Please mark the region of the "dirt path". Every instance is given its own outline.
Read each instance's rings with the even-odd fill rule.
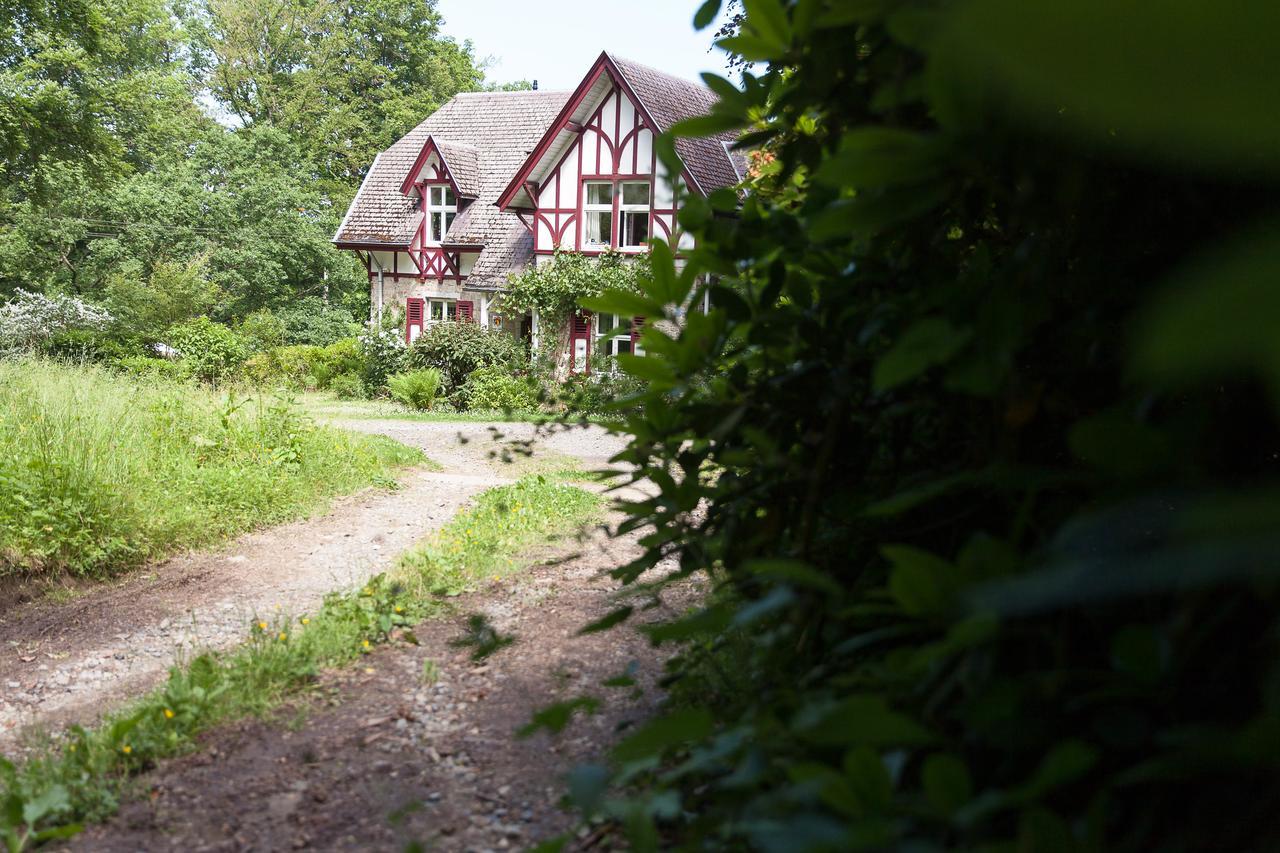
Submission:
[[[507,481],[516,473],[494,458],[507,440],[533,438],[534,428],[528,424],[420,423],[383,420],[339,423],[343,427],[384,434],[423,449],[445,468],[441,472],[411,471],[401,478],[401,489],[389,492],[370,490],[336,501],[328,512],[315,517],[243,536],[221,548],[181,555],[111,585],[96,587],[70,602],[39,601],[6,610],[0,604],[0,753],[16,750],[21,731],[32,724],[47,726],[89,720],[154,685],[178,656],[197,648],[223,648],[240,641],[254,617],[280,609],[297,614],[317,606],[326,592],[355,584],[390,567],[400,552],[445,523],[479,491]],[[599,430],[575,430],[537,443],[538,451],[576,457],[589,466],[600,466],[620,445]]]
[[[635,536],[610,541],[597,532],[571,558],[537,565],[459,601],[459,617],[426,623],[415,629],[421,646],[388,646],[355,667],[325,675],[314,699],[280,711],[273,722],[249,720],[208,733],[196,754],[166,762],[139,780],[139,795],[107,824],[90,828],[71,846],[90,851],[272,851],[296,849],[401,851],[412,840],[430,850],[479,851],[523,848],[572,828],[572,817],[560,809],[564,773],[576,764],[596,760],[619,733],[652,713],[663,655],[633,628],[579,637],[576,631],[616,606],[616,583],[603,573],[636,554]],[[513,734],[544,704],[585,694],[602,699],[598,713],[573,723],[562,735],[514,739]],[[515,635],[515,643],[478,664],[449,642],[463,633],[463,613],[484,612],[501,633]],[[652,619],[686,605],[696,590],[686,585],[646,615]],[[602,687],[602,681],[630,670],[639,689]]]

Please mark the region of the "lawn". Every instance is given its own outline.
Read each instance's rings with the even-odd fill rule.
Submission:
[[[223,394],[192,384],[129,378],[99,368],[30,361],[0,363],[0,576],[72,574],[99,578],[182,549],[213,543],[248,530],[300,517],[325,504],[327,498],[372,484],[390,486],[395,467],[424,461],[420,453],[383,437],[356,435],[318,425],[286,400],[266,395]]]

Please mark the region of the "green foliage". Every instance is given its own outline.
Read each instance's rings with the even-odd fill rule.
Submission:
[[[508,367],[496,365],[477,368],[469,375],[457,394],[466,409],[528,411],[536,409],[539,402],[539,390],[536,384],[527,377],[513,374]]]
[[[259,352],[245,362],[242,373],[245,378],[258,385],[273,385],[299,389],[327,389],[338,376],[359,376],[365,367],[365,359],[358,340],[354,337],[342,339],[326,347],[307,345],[282,346]]]
[[[406,584],[416,599],[434,595],[455,596],[472,588],[481,581],[501,576],[515,568],[514,557],[529,546],[559,537],[578,528],[596,517],[602,504],[600,497],[576,487],[554,482],[541,475],[524,476],[514,484],[488,489],[479,496],[474,507],[456,517],[436,534],[402,556],[394,576]]]
[[[219,397],[197,385],[139,380],[97,368],[77,368],[42,362],[0,362],[0,575],[67,572],[100,577],[177,550],[209,543],[259,526],[297,517],[328,496],[373,482],[385,482],[393,465],[419,460],[421,455],[387,440],[369,439],[315,426],[284,401]]]
[[[346,310],[328,304],[318,297],[302,297],[276,309],[274,315],[284,326],[284,344],[304,344],[325,347],[336,343],[341,340],[354,337],[361,329]]]
[[[334,396],[341,400],[352,400],[361,399],[366,396],[365,386],[360,375],[352,373],[343,373],[335,376],[330,380],[327,388]]]
[[[607,290],[637,292],[648,273],[648,257],[609,252],[594,258],[577,252],[557,251],[550,263],[529,266],[522,273],[511,275],[507,288],[500,294],[498,310],[502,313],[517,316],[536,311],[546,329],[554,329],[564,325],[583,300],[596,296]]]
[[[673,645],[667,714],[626,738],[604,767],[580,769],[569,786],[585,812],[616,819],[636,849],[1270,850],[1280,842],[1271,813],[1280,804],[1277,529],[1277,313],[1274,116],[1260,105],[1277,72],[1265,59],[1275,12],[1262,3],[1237,16],[1185,2],[1161,10],[1104,3],[823,3],[752,0],[725,46],[750,61],[740,86],[710,78],[721,99],[711,115],[677,129],[697,136],[742,128],[753,154],[751,194],[688,198],[679,218],[697,240],[680,272],[660,247],[644,294],[655,304],[675,307],[710,286],[712,312],[645,324],[645,358],[618,361],[646,385],[642,406],[615,419],[634,439],[621,457],[659,492],[633,503],[624,530],[651,530],[644,555],[615,574],[655,597],[667,583],[706,572],[717,591],[694,612],[643,626],[654,642]],[[634,294],[602,295],[591,307],[631,314]],[[698,19],[710,23],[721,5],[711,0]],[[674,169],[670,139],[657,148]],[[678,572],[645,574],[672,560]]]
[[[441,372],[433,368],[427,368],[394,375],[388,378],[387,383],[393,399],[415,410],[427,410],[431,408],[441,385]]]
[[[286,345],[287,329],[283,320],[270,310],[261,309],[246,316],[235,325],[236,332],[246,343],[251,352],[258,353]]]
[[[166,333],[167,343],[177,350],[191,375],[204,381],[213,382],[228,378],[238,371],[248,357],[249,351],[248,346],[233,330],[206,317],[199,317],[171,327]]]
[[[528,355],[523,344],[513,336],[499,331],[492,331],[476,323],[463,321],[430,324],[418,337],[408,351],[407,365],[418,368],[433,368],[439,370],[442,376],[444,393],[451,395],[451,400],[461,408],[467,404],[460,394],[455,394],[463,385],[471,374],[480,368],[499,367],[516,372],[528,367]]]
[[[642,380],[627,374],[601,371],[589,374],[577,373],[571,375],[555,389],[554,402],[569,415],[597,415],[616,414],[644,391],[646,383]]]

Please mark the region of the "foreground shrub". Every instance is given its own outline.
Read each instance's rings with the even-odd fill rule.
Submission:
[[[308,511],[326,496],[375,482],[385,482],[393,464],[419,459],[419,454],[387,440],[373,439],[315,426],[284,401],[261,398],[241,399],[217,395],[199,385],[147,382],[98,368],[29,361],[0,363],[0,575],[63,572],[99,577],[182,548],[204,544],[262,525],[280,522]]]
[[[521,370],[528,366],[528,357],[523,343],[513,336],[501,331],[492,331],[476,323],[462,321],[434,323],[425,329],[408,350],[407,365],[416,368],[435,368],[442,373],[443,393],[453,395],[473,372],[484,367],[503,367],[513,370]],[[462,409],[464,403],[455,397],[452,401]]]
[[[555,402],[571,415],[601,415],[611,412],[617,415],[619,401],[636,396],[645,390],[645,383],[641,380],[623,373],[601,371],[590,374],[574,373],[555,389]]]
[[[312,367],[312,374],[315,378],[317,387],[327,389],[335,376],[351,374],[359,375],[364,371],[365,361],[358,338],[348,337],[334,342],[316,352]]]
[[[200,317],[171,327],[166,334],[166,343],[177,350],[192,376],[205,381],[214,382],[229,378],[238,371],[249,356],[248,346],[233,330],[206,317]]]
[[[177,381],[191,378],[187,366],[180,361],[164,359],[152,356],[127,356],[111,362],[110,368],[126,375],[137,378],[163,379],[173,381]]]
[[[509,368],[501,366],[480,367],[469,375],[457,395],[466,409],[481,409],[527,411],[537,408],[539,400],[539,389],[529,377],[513,374]]]
[[[428,410],[434,401],[441,384],[441,373],[433,368],[407,372],[389,377],[388,384],[392,398],[411,408],[418,410]]]
[[[1268,851],[1280,848],[1280,364],[1275,189],[1280,180],[1280,146],[1258,124],[1277,77],[1256,60],[1273,53],[1275,5],[1255,3],[1239,16],[1209,4],[1177,3],[1178,16],[1146,4],[1000,0],[813,3],[746,1],[742,37],[721,43],[771,63],[744,76],[742,90],[718,79],[716,115],[685,125],[694,134],[739,127],[750,136],[751,190],[689,197],[679,216],[697,247],[679,271],[665,243],[653,246],[653,278],[642,290],[596,299],[589,308],[645,316],[644,358],[620,363],[648,382],[643,406],[619,425],[635,438],[621,456],[655,492],[630,504],[623,530],[646,531],[644,556],[617,571],[637,596],[596,628],[639,616],[637,630],[681,650],[667,670],[668,713],[627,733],[604,765],[579,769],[571,788],[590,814],[616,820],[634,849],[797,851]],[[689,613],[660,617],[661,585],[698,575],[718,592]],[[1202,85],[1195,110],[1169,93],[1175,79]],[[711,311],[678,316],[711,280]],[[679,168],[671,144],[654,145],[670,171]]]

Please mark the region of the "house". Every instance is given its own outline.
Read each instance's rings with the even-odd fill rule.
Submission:
[[[574,91],[477,92],[457,95],[376,158],[334,236],[334,245],[357,252],[369,272],[372,320],[393,305],[405,308],[405,341],[412,342],[427,325],[447,319],[470,320],[517,335],[537,336],[538,317],[499,317],[494,301],[512,273],[549,260],[557,249],[596,254],[606,251],[643,253],[651,236],[669,239],[675,230],[674,183],[654,153],[653,138],[681,119],[705,114],[717,97],[702,86],[603,52]],[[676,141],[685,169],[677,178],[685,190],[703,195],[739,183],[744,165],[727,135]],[[594,338],[613,351],[629,351],[633,318],[576,317],[569,338],[568,368],[588,372]],[[688,248],[688,235],[676,235],[677,246]]]

